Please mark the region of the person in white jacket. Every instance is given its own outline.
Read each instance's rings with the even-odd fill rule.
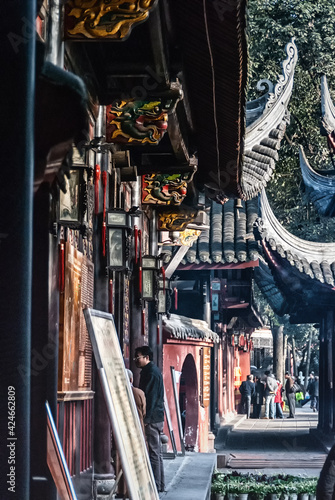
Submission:
[[[278,388],[277,381],[274,375],[267,371],[265,373],[266,377],[264,381],[265,385],[265,413],[263,418],[268,419],[268,418],[273,419],[275,415],[274,411],[275,411],[274,399],[275,399],[276,392]]]

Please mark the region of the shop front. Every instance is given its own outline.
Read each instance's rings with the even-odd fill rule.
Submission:
[[[211,446],[208,441],[209,431],[212,378],[212,353],[214,344],[219,342],[219,336],[209,329],[205,321],[192,319],[173,314],[169,319],[163,319],[163,375],[166,394],[166,401],[171,418],[171,424],[176,442],[177,451],[183,449],[178,430],[178,412],[181,418],[184,446],[187,451],[206,452],[211,451]],[[169,436],[170,431],[166,423],[165,433]]]

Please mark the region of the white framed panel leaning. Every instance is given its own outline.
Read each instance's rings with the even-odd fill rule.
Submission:
[[[159,500],[158,494],[148,455],[145,441],[142,431],[129,379],[125,367],[112,314],[92,309],[85,309],[84,313],[90,337],[109,416],[129,493],[130,500]]]

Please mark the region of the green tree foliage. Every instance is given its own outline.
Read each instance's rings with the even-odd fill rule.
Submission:
[[[295,74],[295,80],[292,98],[289,107],[291,115],[291,123],[287,129],[280,151],[280,160],[277,164],[275,176],[268,186],[267,192],[276,215],[286,228],[299,237],[313,241],[335,241],[335,219],[322,218],[316,212],[305,196],[299,163],[299,145],[303,146],[313,168],[333,168],[325,137],[321,137],[320,130],[321,105],[320,98],[320,79],[322,74],[326,74],[329,86],[335,102],[335,2],[327,2],[303,0],[248,0],[249,20],[248,24],[250,65],[249,74],[249,99],[256,97],[255,89],[257,81],[263,77],[275,82],[280,71],[278,63],[284,59],[284,46],[294,36],[299,53],[299,59]]]

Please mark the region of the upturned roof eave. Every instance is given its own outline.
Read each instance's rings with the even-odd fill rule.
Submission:
[[[323,189],[329,187],[335,189],[335,176],[329,176],[323,175],[314,170],[311,166],[307,158],[304,149],[300,145],[299,154],[300,165],[304,182],[310,186],[314,186],[315,189]]]
[[[322,113],[321,126],[321,134],[326,136],[332,133],[335,129],[335,108],[330,94],[326,76],[322,74],[321,81],[321,109]]]
[[[293,39],[286,46],[287,57],[282,64],[282,74],[278,79],[277,84],[273,87],[272,83],[266,80],[261,80],[258,84],[259,89],[266,83],[271,91],[261,98],[247,103],[247,122],[248,120],[248,113],[256,116],[255,120],[247,126],[244,143],[242,169],[240,190],[242,198],[246,200],[254,198],[267,185],[273,174],[278,156],[278,151],[289,120],[288,104],[292,94],[294,73],[298,58],[298,51]],[[263,106],[262,113],[260,110]]]
[[[274,214],[270,206],[265,190],[263,190],[260,195],[260,216],[266,229],[266,240],[272,238],[286,250],[297,254],[300,258],[304,258],[309,262],[316,261],[320,263],[325,260],[332,262],[335,261],[335,243],[313,242],[302,239],[294,235],[283,227]]]
[[[294,79],[294,73],[298,58],[298,51],[293,38],[285,47],[287,57],[282,63],[282,75],[280,75],[273,91],[267,94],[268,98],[264,107],[262,114],[252,123],[246,128],[245,143],[244,150],[252,149],[254,145],[259,144],[262,139],[268,136],[269,132],[278,126],[287,111],[287,107],[292,94]],[[248,105],[250,106],[252,100]]]

